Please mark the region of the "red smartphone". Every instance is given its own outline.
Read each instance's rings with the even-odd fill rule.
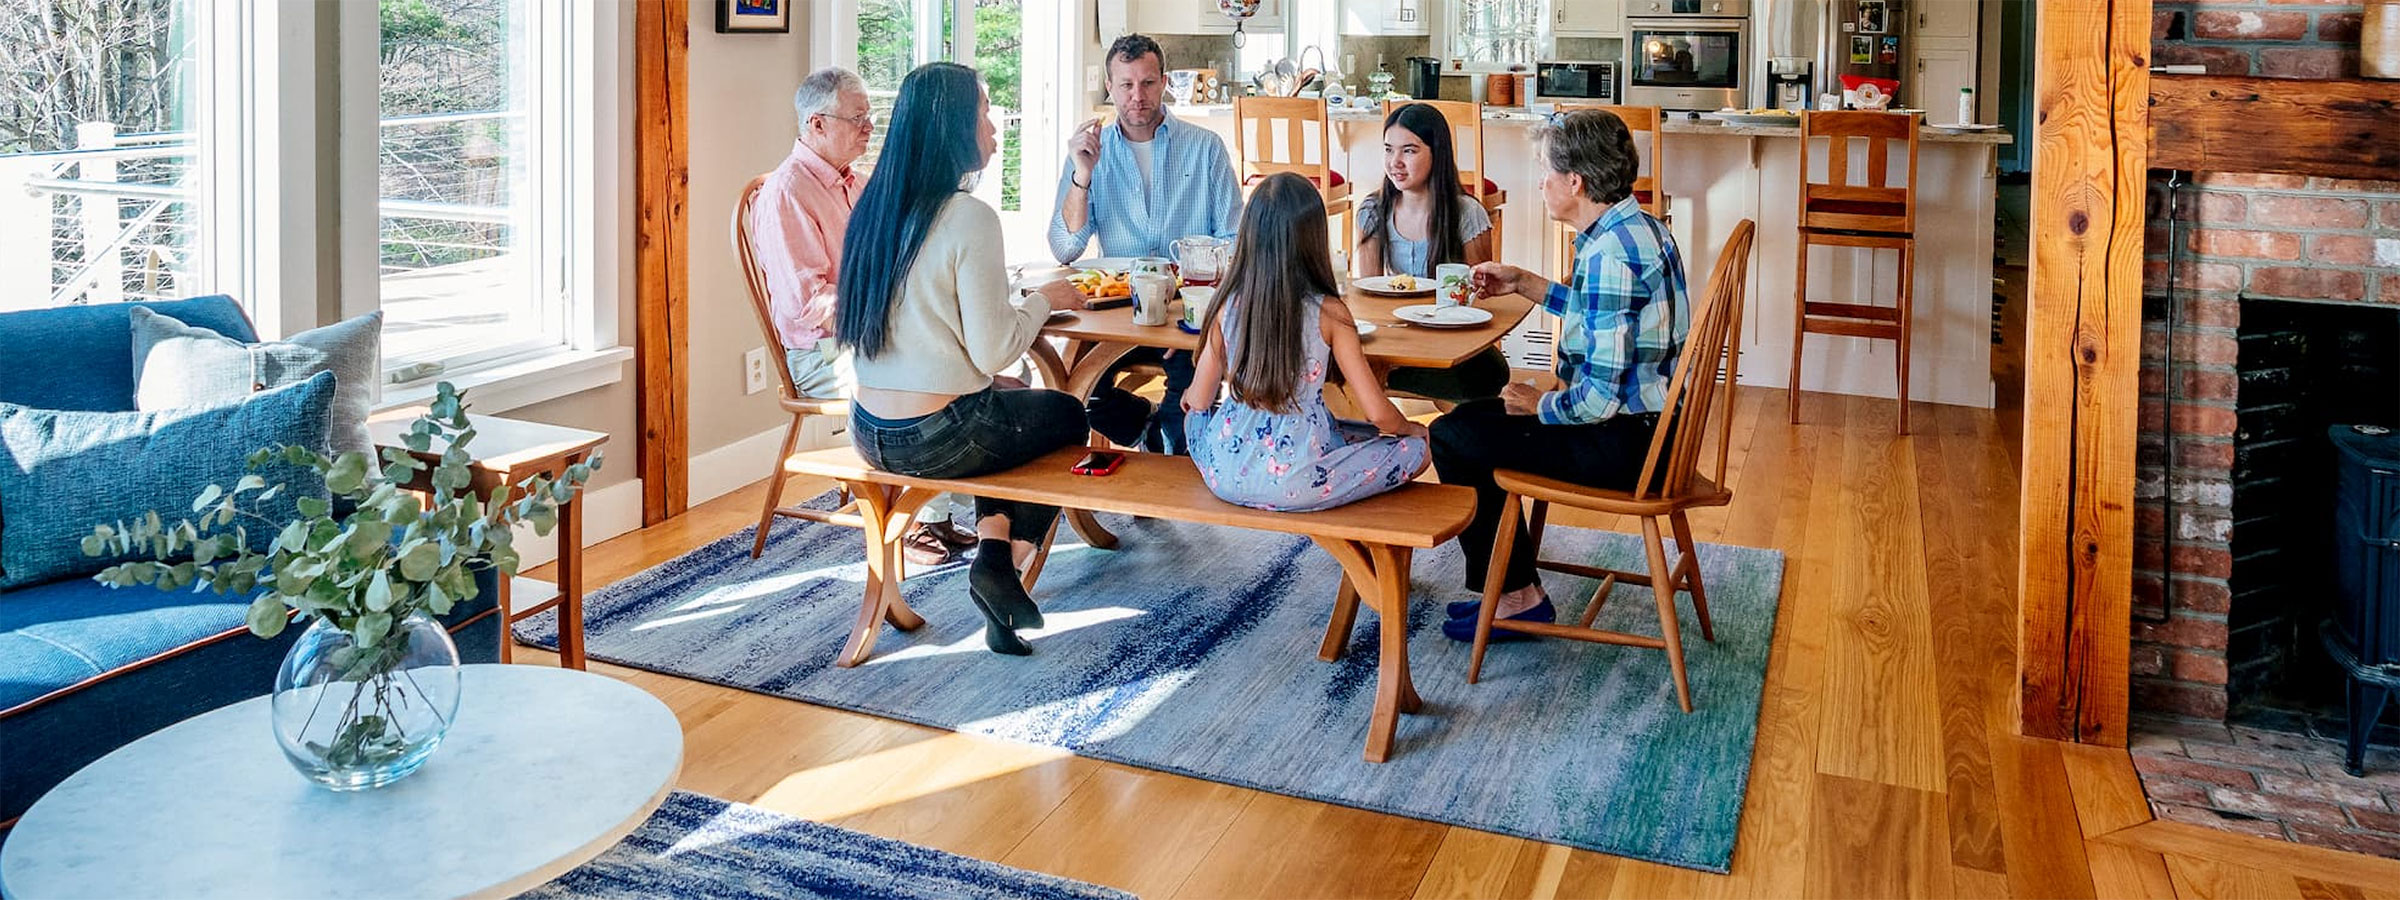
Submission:
[[[1114,451],[1096,450],[1088,453],[1072,467],[1073,473],[1090,476],[1107,476],[1116,471],[1124,462],[1125,454]]]

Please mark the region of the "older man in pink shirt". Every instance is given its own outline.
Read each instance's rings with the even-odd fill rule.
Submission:
[[[846,356],[839,351],[831,334],[843,240],[853,208],[866,181],[850,167],[865,152],[874,125],[863,83],[855,74],[840,68],[825,68],[808,75],[794,95],[799,132],[790,155],[766,176],[750,213],[751,248],[767,282],[771,318],[797,391],[808,398],[834,399],[850,396],[855,385]],[[911,563],[937,565],[974,546],[974,537],[934,518],[957,504],[936,502],[919,515],[922,523],[904,546]]]
[[[767,280],[771,319],[779,335],[795,385],[803,396],[832,399],[848,396],[853,382],[830,337],[843,235],[865,180],[850,168],[865,151],[874,125],[863,84],[855,74],[839,68],[827,68],[808,75],[794,95],[800,133],[789,156],[765,178],[750,214],[751,248]]]

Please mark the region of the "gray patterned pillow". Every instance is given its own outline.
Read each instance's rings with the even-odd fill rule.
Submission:
[[[133,371],[137,411],[228,405],[241,402],[257,392],[300,383],[320,372],[333,372],[335,383],[329,438],[332,452],[358,451],[375,455],[365,425],[379,371],[381,310],[295,335],[283,341],[245,343],[137,306],[131,311]]]

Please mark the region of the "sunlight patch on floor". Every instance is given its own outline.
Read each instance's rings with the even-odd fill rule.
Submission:
[[[1016,743],[971,735],[954,733],[792,773],[747,803],[818,821],[830,821],[1071,757],[1073,753],[1059,748]]]
[[[1052,612],[1044,613],[1045,627],[1041,629],[1024,629],[1017,632],[1019,636],[1038,646],[1045,637],[1060,635],[1076,630],[1146,615],[1146,611],[1121,607],[1104,607],[1094,609]],[[871,658],[864,664],[870,667],[914,660],[968,653],[988,653],[982,631],[978,631],[957,641],[945,644],[923,644],[904,648]]]

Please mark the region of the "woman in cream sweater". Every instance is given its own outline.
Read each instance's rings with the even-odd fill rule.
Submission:
[[[902,83],[881,156],[848,225],[837,283],[836,337],[853,354],[857,385],[853,406],[852,441],[867,462],[886,471],[926,477],[967,477],[1005,470],[1085,440],[1088,428],[1082,404],[1061,391],[995,388],[992,377],[1024,355],[1053,309],[1083,307],[1082,297],[1063,281],[1019,297],[1007,281],[998,215],[964,189],[969,177],[984,168],[997,146],[979,78],[970,67],[936,62],[912,71]],[[979,548],[969,576],[970,598],[987,620],[986,643],[995,652],[1022,656],[1032,649],[1014,630],[1042,626],[1042,616],[1018,578],[1016,566],[1029,557],[1058,514],[1057,507],[977,497]]]

